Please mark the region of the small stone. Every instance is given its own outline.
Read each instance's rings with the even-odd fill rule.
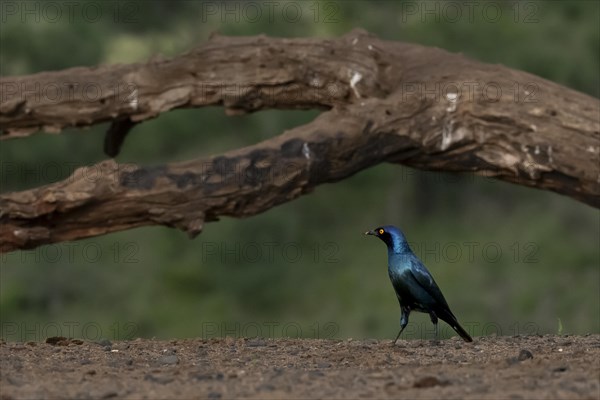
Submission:
[[[428,376],[417,380],[413,385],[413,387],[418,388],[427,388],[437,386],[446,386],[450,384],[449,382],[445,380],[441,380],[436,377],[432,376]]]
[[[144,380],[154,382],[161,384],[166,384],[171,382],[175,380],[174,379],[173,377],[165,376],[157,376],[150,374],[148,374],[144,376]]]
[[[104,338],[96,342],[99,345],[103,347],[110,346],[112,346],[112,342],[109,340]]]
[[[174,365],[179,363],[179,358],[175,355],[166,355],[168,356],[163,356],[157,361],[162,364]]]
[[[53,345],[59,345],[59,343],[60,343],[67,340],[67,338],[65,337],[60,336],[56,336],[54,337],[50,337],[45,340],[45,343]]]
[[[20,377],[16,377],[12,375],[8,375],[7,377],[6,375],[6,379],[9,384],[17,386],[21,386],[25,383]]]
[[[533,358],[533,354],[529,350],[525,349],[522,349],[519,354],[518,359],[518,361],[524,361],[528,359],[532,359]]]
[[[322,372],[317,370],[312,370],[314,371],[309,371],[308,375],[309,375],[310,378],[322,377],[326,375]]]
[[[246,346],[251,347],[262,347],[267,345],[267,343],[265,340],[259,339],[252,339],[247,341]]]

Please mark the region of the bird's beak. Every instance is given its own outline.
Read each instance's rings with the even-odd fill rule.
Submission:
[[[371,231],[367,231],[363,234],[368,235],[376,235],[374,231],[372,229]]]

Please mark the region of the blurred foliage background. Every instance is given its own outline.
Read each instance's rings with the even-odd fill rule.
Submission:
[[[177,231],[157,226],[3,255],[0,273],[0,315],[3,337],[8,340],[40,340],[56,334],[88,338],[250,336],[355,337],[393,338],[399,326],[399,308],[387,275],[385,245],[361,234],[367,229],[386,223],[399,224],[436,278],[457,316],[475,335],[600,332],[599,211],[563,196],[473,176],[423,172],[395,165],[381,165],[338,183],[319,187],[313,194],[245,220],[226,219],[208,225],[194,241]],[[596,97],[600,96],[599,3],[594,1],[474,1],[471,11],[459,2],[458,14],[441,1],[253,2],[253,9],[240,2],[164,1],[118,2],[57,2],[61,16],[41,2],[4,2],[2,11],[0,68],[3,77],[81,66],[145,61],[157,55],[174,56],[203,42],[214,30],[227,35],[267,35],[291,37],[336,37],[358,26],[386,39],[419,43],[462,53],[485,62],[499,63],[536,74]],[[272,111],[227,118],[221,108],[175,110],[134,128],[117,161],[149,164],[200,157],[259,142],[316,117],[318,111]],[[106,124],[86,130],[73,129],[60,135],[41,134],[1,143],[2,192],[25,189],[66,178],[77,166],[90,165],[106,158],[101,150]],[[426,315],[413,313],[406,337],[429,337],[433,329]]]

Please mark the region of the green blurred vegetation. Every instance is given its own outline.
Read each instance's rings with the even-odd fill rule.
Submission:
[[[399,326],[399,308],[387,275],[385,245],[361,233],[383,223],[399,224],[433,273],[459,319],[477,334],[556,333],[559,318],[563,333],[600,332],[600,212],[560,195],[472,176],[424,172],[393,165],[380,165],[336,184],[319,187],[313,194],[242,221],[227,218],[207,225],[202,235],[190,241],[183,233],[162,227],[144,228],[2,256],[0,274],[0,318],[3,336],[9,340],[41,339],[71,325],[78,337],[193,337],[217,334],[279,336],[393,338]],[[271,19],[263,2],[262,16],[253,23],[244,17],[241,3],[187,1],[157,2],[103,2],[103,15],[92,22],[76,10],[72,20],[64,15],[55,22],[27,15],[4,15],[0,31],[0,72],[3,77],[85,65],[144,61],[158,54],[173,56],[200,44],[214,31],[229,35],[258,35],[335,37],[359,26],[389,40],[409,41],[465,53],[473,58],[525,70],[597,97],[600,93],[599,3],[594,1],[508,2],[476,2],[472,20],[465,12],[457,21],[442,2],[279,2]],[[316,117],[317,111],[270,111],[228,118],[220,108],[173,111],[134,128],[117,161],[149,164],[194,158],[256,143]],[[60,135],[41,134],[1,143],[2,191],[20,190],[65,178],[77,167],[101,161],[104,124],[85,131],[73,130]],[[413,313],[407,337],[432,334],[428,316]],[[502,12],[501,18],[486,17],[481,10],[491,3]],[[44,2],[4,2],[37,7]],[[80,10],[99,2],[75,2]],[[297,5],[303,17],[290,22]],[[290,4],[288,17],[277,11]],[[225,5],[238,12],[222,15]]]

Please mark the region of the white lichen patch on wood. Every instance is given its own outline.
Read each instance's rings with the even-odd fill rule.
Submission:
[[[492,165],[509,170],[516,176],[518,176],[518,166],[521,165],[525,166],[526,164],[522,158],[516,156],[511,153],[507,152],[501,147],[491,147],[483,151],[479,151],[475,154],[483,160]]]
[[[452,143],[452,138],[453,128],[454,122],[451,120],[449,121],[443,125],[442,133],[442,137],[441,150],[443,151],[449,148],[449,147]]]
[[[319,88],[324,86],[324,84],[322,80],[317,76],[314,76],[310,81],[309,83],[311,87]]]
[[[188,87],[178,87],[164,91],[164,92],[148,101],[147,107],[149,111],[145,113],[132,116],[131,120],[134,121],[145,119],[150,115],[156,115],[165,110],[169,110],[185,103],[189,101],[192,89]],[[223,96],[224,100],[224,103],[231,102],[239,98],[239,93],[236,98],[233,94],[227,97],[225,92]]]
[[[528,112],[530,115],[537,116],[542,116],[544,115],[544,111],[542,108],[536,107],[532,109]]]
[[[311,152],[308,143],[305,142],[302,147],[302,152],[304,157],[308,160],[310,160],[311,156]]]
[[[456,110],[458,99],[458,94],[453,92],[451,92],[446,94],[446,98],[450,104],[449,105],[446,109],[447,112],[453,112]]]
[[[127,100],[129,105],[132,109],[137,110],[139,105],[138,94],[138,89],[136,88],[132,90],[132,92],[128,95]]]
[[[361,97],[356,87],[356,86],[360,81],[363,77],[361,73],[357,71],[353,71],[350,81],[350,86],[354,93],[357,98]]]
[[[442,135],[441,150],[443,151],[449,148],[451,144],[463,138],[466,134],[466,130],[459,128],[455,135],[454,127],[455,121],[451,118],[444,123],[442,130]],[[458,94],[454,92],[446,93],[446,99],[449,103],[448,107],[446,108],[446,112],[451,113],[455,112],[457,107],[458,98]],[[433,117],[432,120],[436,120]]]

